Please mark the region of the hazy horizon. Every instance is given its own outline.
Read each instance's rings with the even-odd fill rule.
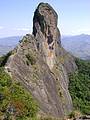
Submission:
[[[18,37],[22,37],[26,35],[27,34],[31,34],[29,33],[25,33],[21,35],[16,35],[4,36],[0,36],[0,39],[7,38]],[[72,35],[66,34],[68,35],[64,34],[61,34],[61,38],[66,37],[68,37],[78,36],[85,35],[89,35],[90,37],[90,34],[86,34],[83,33],[79,34],[72,34],[74,35],[70,34]]]
[[[90,1],[88,0],[83,1],[79,0],[74,1],[70,0],[66,1],[65,0],[61,1],[55,0],[40,0],[34,1],[36,0],[31,0],[23,1],[25,0],[20,1],[16,0],[15,1],[9,0],[6,1],[4,0],[0,2],[0,38],[14,36],[20,36],[24,35],[28,33],[32,33],[32,28],[33,18],[34,12],[37,6],[40,2],[46,2],[50,4],[56,11],[58,15],[58,26],[60,30],[62,37],[63,35],[67,36],[74,35],[85,34],[89,34],[90,36],[90,22],[89,24],[90,18],[89,12],[90,10]]]

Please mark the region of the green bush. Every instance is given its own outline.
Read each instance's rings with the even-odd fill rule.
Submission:
[[[11,51],[5,55],[1,57],[0,58],[0,67],[3,67],[6,63],[9,57],[12,53]]]
[[[0,86],[10,86],[11,84],[11,79],[9,75],[4,71],[4,68],[0,67]]]
[[[78,67],[78,70],[74,73],[69,76],[70,81],[69,86],[70,93],[73,101],[74,108],[81,111],[82,113],[86,114],[90,114],[90,61],[85,61],[77,59],[76,58],[76,63]]]
[[[34,54],[26,54],[26,58],[29,60],[25,62],[27,62],[27,64],[28,66],[30,62],[31,65],[34,65],[36,62],[36,60],[34,56],[32,55]]]

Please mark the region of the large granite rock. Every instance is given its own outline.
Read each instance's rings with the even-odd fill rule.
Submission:
[[[37,101],[39,105],[40,109],[39,110],[39,114],[42,115],[51,116],[56,118],[63,117],[67,114],[72,111],[72,102],[68,89],[68,81],[69,83],[68,77],[68,73],[73,72],[76,68],[75,61],[74,63],[74,58],[70,55],[62,48],[60,38],[60,33],[58,28],[57,27],[57,18],[58,18],[57,14],[49,4],[45,3],[40,3],[37,8],[34,14],[33,23],[33,35],[26,34],[28,35],[24,36],[19,45],[12,51],[12,55],[9,58],[7,63],[5,67],[7,72],[10,74],[13,79],[18,81],[22,84],[31,92],[33,96]]]

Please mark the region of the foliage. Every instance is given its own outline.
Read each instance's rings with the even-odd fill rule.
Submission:
[[[6,63],[9,57],[12,53],[11,51],[5,55],[1,57],[0,58],[0,67],[4,66]]]
[[[70,120],[71,118],[75,118],[75,114],[73,110],[69,115]]]
[[[76,110],[73,110],[68,116],[69,119],[75,119],[80,117],[81,116],[82,116],[81,112]]]
[[[12,117],[15,117],[16,120],[28,120],[26,119],[35,117],[38,110],[38,106],[36,102],[33,98],[31,94],[24,89],[23,86],[20,85],[20,83],[15,82],[11,80],[10,76],[3,70],[5,69],[0,67],[0,117],[4,116],[4,118],[8,120],[12,119]]]
[[[73,102],[74,108],[81,111],[82,113],[86,114],[90,114],[90,61],[85,61],[77,59],[76,58],[76,63],[78,67],[78,70],[74,73],[69,76],[70,80],[69,88]]]
[[[28,59],[27,64],[28,66],[30,62],[31,65],[34,65],[36,62],[36,60],[32,53],[30,54],[26,54],[26,58]]]
[[[4,86],[2,87],[7,86],[9,87],[11,84],[11,79],[9,75],[4,71],[4,68],[0,67],[0,86]]]

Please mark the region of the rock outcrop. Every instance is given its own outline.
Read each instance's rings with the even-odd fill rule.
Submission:
[[[40,53],[44,56],[42,56],[45,61],[49,67],[51,69],[52,69],[55,63],[56,58],[55,51],[55,47],[57,43],[57,39],[59,38],[56,38],[61,36],[58,35],[57,20],[57,14],[50,5],[41,3],[36,10],[34,15],[33,22],[33,33],[37,41],[38,49],[39,50],[43,53]]]
[[[58,18],[57,14],[51,6],[47,3],[40,3],[37,8],[34,14],[33,23],[33,35],[28,34],[25,36],[23,38],[19,45],[12,51],[12,55],[9,58],[7,63],[5,67],[7,72],[10,74],[13,79],[18,81],[22,84],[31,92],[33,96],[37,101],[40,107],[39,112],[40,115],[52,116],[57,118],[62,117],[72,111],[72,102],[68,89],[68,81],[69,83],[68,77],[68,73],[73,72],[76,68],[75,61],[74,63],[74,58],[70,55],[62,48],[60,38],[60,34],[59,30],[57,26],[57,22]]]

